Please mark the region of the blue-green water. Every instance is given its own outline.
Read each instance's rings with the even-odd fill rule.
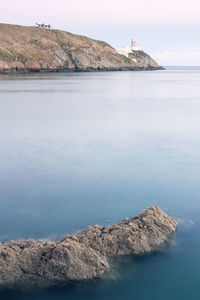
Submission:
[[[44,300],[85,299],[114,299],[167,300],[171,299],[194,300],[200,298],[200,194],[200,70],[170,70],[166,71],[150,72],[128,72],[88,73],[6,76],[0,76],[0,241],[30,237],[38,239],[58,238],[67,233],[71,233],[93,224],[105,225],[115,223],[126,217],[135,215],[142,209],[152,204],[158,205],[167,212],[179,220],[179,227],[171,246],[163,252],[149,257],[124,262],[118,267],[117,278],[113,280],[101,280],[82,285],[30,291],[0,291],[0,299],[40,299]]]

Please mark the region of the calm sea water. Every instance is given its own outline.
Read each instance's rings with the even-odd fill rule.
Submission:
[[[88,73],[6,76],[0,76],[0,241],[30,237],[38,239],[58,238],[67,233],[72,233],[94,224],[106,225],[118,222],[123,218],[133,216],[154,203],[179,220],[178,230],[170,247],[161,253],[148,257],[121,263],[117,270],[118,278],[111,280],[101,280],[85,285],[29,291],[0,291],[0,299],[40,299],[44,300],[85,299],[98,300],[102,299],[179,300],[194,300],[200,297],[200,160],[200,70],[171,69],[166,71],[148,72],[128,72]]]

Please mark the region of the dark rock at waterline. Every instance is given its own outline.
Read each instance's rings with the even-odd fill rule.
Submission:
[[[4,287],[10,285],[26,281],[33,281],[66,282],[73,282],[96,278],[100,277],[110,270],[110,258],[128,255],[144,255],[159,250],[160,246],[167,242],[176,229],[177,222],[156,206],[152,206],[142,211],[137,217],[124,219],[121,223],[105,227],[97,225],[88,227],[88,228],[74,235],[69,235],[65,237],[60,241],[37,241],[30,239],[19,241],[11,241],[7,243],[2,243],[0,247],[0,286]]]

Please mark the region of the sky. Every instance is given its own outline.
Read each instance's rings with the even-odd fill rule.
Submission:
[[[136,37],[138,46],[142,46],[144,50],[151,55],[162,65],[200,65],[200,0],[149,0],[84,0],[17,0],[0,0],[1,14],[0,23],[7,23],[32,26],[37,22],[50,24],[55,28],[89,36],[96,39],[105,40],[117,49],[121,46],[125,46],[130,45],[131,37]]]

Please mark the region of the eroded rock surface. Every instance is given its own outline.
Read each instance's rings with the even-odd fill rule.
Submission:
[[[110,269],[109,260],[112,258],[125,255],[144,255],[159,250],[160,246],[167,242],[176,229],[177,222],[156,206],[152,206],[141,212],[137,217],[124,219],[121,223],[105,227],[96,225],[88,228],[74,235],[69,235],[65,237],[60,241],[43,241],[41,242],[29,239],[20,241],[11,241],[7,243],[2,243],[0,247],[0,286],[4,286],[29,280],[37,281],[44,280],[53,282],[62,281],[70,282],[96,278],[100,277]]]

